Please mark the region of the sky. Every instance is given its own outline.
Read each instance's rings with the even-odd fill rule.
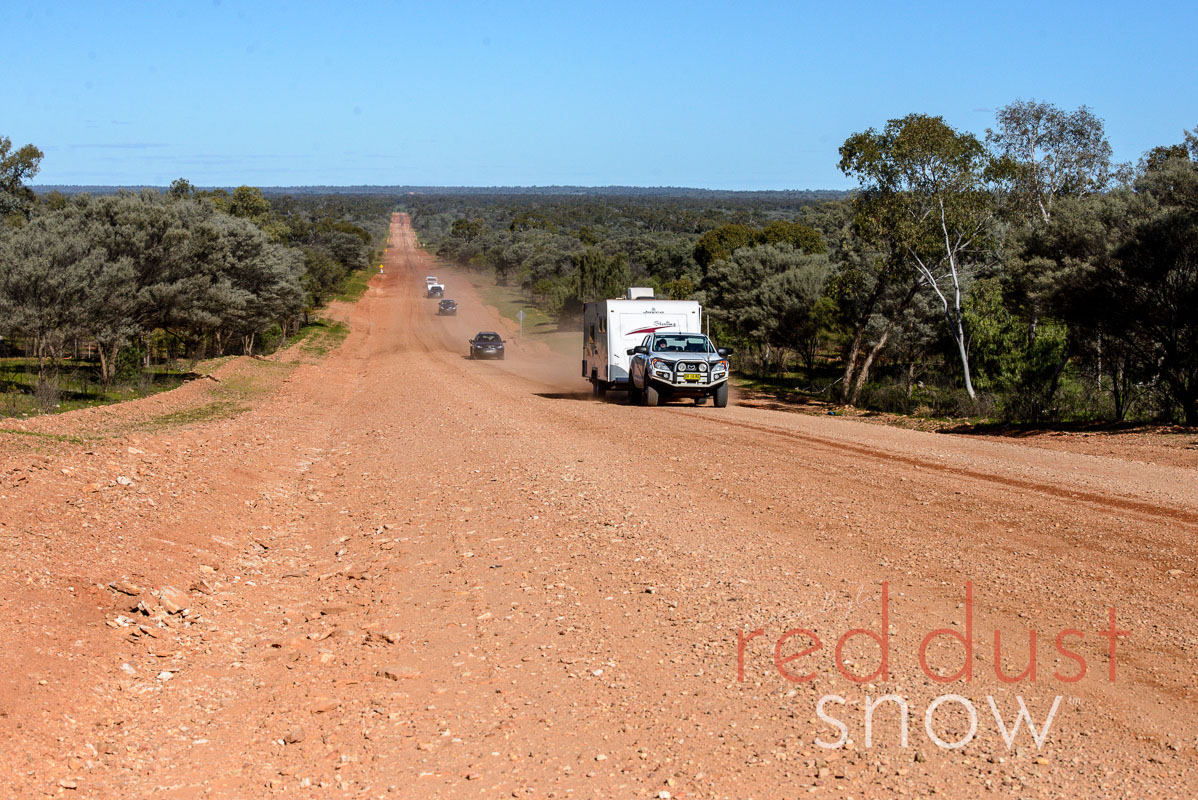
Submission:
[[[55,2],[51,0],[0,0],[5,69],[0,85],[0,135],[45,152],[35,185],[166,185],[180,176],[199,186],[399,185],[456,186],[633,185],[734,189],[849,189],[855,184],[838,171],[838,148],[849,135],[915,112],[942,116],[951,126],[982,136],[999,108],[1016,100],[1040,100],[1070,111],[1084,104],[1103,119],[1117,161],[1135,161],[1150,147],[1182,141],[1184,130],[1198,128],[1198,3],[1054,2],[669,2],[374,1],[344,4],[266,0]]]

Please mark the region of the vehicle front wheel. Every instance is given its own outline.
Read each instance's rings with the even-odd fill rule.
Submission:
[[[726,407],[728,402],[728,385],[726,381],[718,387],[713,395],[715,407],[720,408]]]
[[[646,386],[645,393],[646,406],[655,407],[659,405],[661,401],[661,394],[657,388],[650,384]]]

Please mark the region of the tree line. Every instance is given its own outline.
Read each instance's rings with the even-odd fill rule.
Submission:
[[[367,268],[377,257],[393,202],[376,198],[277,198],[272,204],[256,187],[201,191],[180,178],[165,192],[150,189],[99,196],[4,190],[5,214],[0,224],[0,331],[8,348],[37,359],[40,377],[81,340],[94,345],[101,382],[110,383],[124,354],[148,364],[152,351],[195,358],[262,351],[264,337],[280,345],[305,322],[309,313],[327,301],[350,272]],[[40,152],[26,149],[17,185],[36,173]],[[15,170],[0,173],[0,186]]]
[[[939,117],[915,113],[848,137],[840,149],[840,169],[860,185],[848,198],[762,193],[691,197],[568,197],[454,194],[407,196],[402,201],[423,239],[447,260],[494,272],[498,281],[521,286],[530,300],[572,326],[584,301],[618,295],[629,284],[653,286],[661,296],[701,300],[717,334],[740,348],[743,367],[760,376],[784,376],[803,389],[847,404],[905,412],[1036,421],[1071,419],[1179,419],[1198,426],[1198,228],[1198,135],[1180,131],[1180,141],[1155,147],[1134,164],[1113,164],[1102,120],[1086,107],[1069,111],[1038,101],[1017,101],[999,110],[993,126],[981,137],[955,129]]]

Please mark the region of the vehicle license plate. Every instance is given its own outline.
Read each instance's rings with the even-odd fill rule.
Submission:
[[[701,379],[701,375],[697,373],[684,373],[684,379],[688,381],[696,382]]]

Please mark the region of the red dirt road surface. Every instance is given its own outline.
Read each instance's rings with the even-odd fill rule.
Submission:
[[[397,214],[384,272],[346,316],[353,332],[329,357],[288,365],[232,360],[208,380],[145,401],[0,426],[0,797],[234,798],[277,797],[574,797],[649,798],[1190,796],[1198,760],[1197,624],[1198,450],[1160,462],[931,433],[746,407],[636,407],[592,400],[575,361],[514,340],[503,363],[466,360],[466,340],[478,330],[514,331],[478,299],[465,278],[436,267]],[[439,318],[423,291],[425,274],[438,274],[461,309],[459,317]],[[240,413],[203,393],[232,392],[253,379],[267,385]],[[1036,631],[1034,681],[1028,641]]]

